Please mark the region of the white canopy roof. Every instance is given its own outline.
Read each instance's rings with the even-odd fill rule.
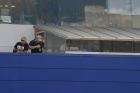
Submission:
[[[36,28],[42,29],[42,30],[60,37],[67,39],[89,40],[105,40],[122,41],[140,41],[140,29],[128,28],[96,28],[80,27],[76,27],[72,26],[74,27],[68,26],[60,26],[49,25],[45,26],[33,26]]]

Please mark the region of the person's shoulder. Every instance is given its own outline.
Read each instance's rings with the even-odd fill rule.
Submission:
[[[35,40],[31,40],[30,43],[33,42],[35,42]]]
[[[29,41],[32,42],[36,40],[34,40]]]
[[[29,43],[29,45],[33,45],[37,42],[35,40],[31,40]]]
[[[25,44],[28,45],[27,41]]]
[[[17,42],[16,44],[21,44],[21,42]]]
[[[16,46],[21,44],[22,43],[18,42],[14,45]]]

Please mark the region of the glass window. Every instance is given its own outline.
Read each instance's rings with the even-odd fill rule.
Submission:
[[[37,24],[44,24],[53,23],[57,23],[58,21],[59,8],[58,7],[59,5],[58,0],[37,0]]]
[[[59,5],[60,3],[59,12],[60,12],[59,16],[61,23],[61,25],[70,25],[74,26],[85,25],[84,22],[85,24],[84,19],[85,21],[84,15],[85,17],[84,13],[83,0],[60,0]]]
[[[108,27],[108,18],[106,6],[106,0],[85,0],[84,3],[85,17],[85,22],[87,27]]]
[[[101,41],[101,51],[104,52],[112,52],[112,46],[113,48],[112,44],[112,41]]]
[[[133,52],[133,42],[129,41],[114,41],[113,44],[113,52],[129,52],[129,53]]]
[[[3,23],[18,24],[35,24],[35,18],[36,4],[36,0],[0,0],[0,13],[1,17],[0,18],[1,18],[1,22]]]
[[[132,19],[131,15],[132,11],[132,7],[131,0],[108,0],[108,8],[109,12],[108,10],[109,14],[109,26],[112,27],[132,27]]]
[[[134,52],[139,53],[140,53],[140,41],[136,41],[138,42],[134,42]]]
[[[138,0],[132,0],[132,13],[133,23],[133,27],[136,28],[140,28],[140,24],[139,26],[140,22],[140,1]]]

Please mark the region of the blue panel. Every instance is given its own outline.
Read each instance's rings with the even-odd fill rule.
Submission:
[[[140,93],[140,56],[127,56],[107,55],[78,55],[50,54],[30,54],[8,53],[0,53],[0,93]]]
[[[42,82],[40,81],[26,81],[28,82],[24,81],[26,82],[20,82],[20,85],[18,89],[20,90],[18,90],[19,92],[17,93],[86,93],[84,92],[83,91],[84,85],[81,84],[83,83],[77,82],[69,82],[57,81],[59,82],[55,81],[45,81],[47,82],[43,81]]]
[[[0,68],[0,80],[18,80],[19,78],[19,69],[17,68]]]
[[[4,54],[6,53],[2,54],[4,53],[0,53],[0,67],[18,67],[19,63],[18,65],[19,59],[19,55],[15,54],[10,54],[12,53]]]
[[[136,83],[123,83],[107,82],[70,82],[54,81],[41,81],[43,82],[39,81],[25,81],[23,82],[19,82],[20,84],[18,88],[18,92],[16,93],[139,93],[140,91],[140,84]]]
[[[83,78],[85,79],[82,81],[108,81],[123,82],[140,82],[140,71],[132,71],[118,70],[85,70],[84,73]]]
[[[0,79],[0,93],[19,93],[17,91],[18,87],[16,86],[18,86],[18,82],[14,81],[1,81]]]
[[[59,80],[66,81],[64,80],[71,81],[80,81],[78,80],[82,81],[83,79],[83,72],[82,70],[72,69],[20,69],[20,73],[19,74],[20,78],[18,79],[23,80]]]
[[[82,57],[84,68],[91,69],[125,69],[132,70],[130,69],[135,70],[140,70],[139,66],[140,64],[140,56],[125,56],[109,55],[103,55],[105,56],[101,55],[86,55],[83,59]]]
[[[20,64],[20,66],[24,67],[28,67],[43,68],[80,68],[82,67],[81,63],[82,64],[81,56],[67,55],[57,55],[59,54],[51,55],[46,55],[48,54],[44,55],[46,54],[42,55],[36,54],[37,55],[33,54],[35,55],[24,56],[20,56],[20,61],[21,59]]]
[[[83,89],[84,87],[84,93],[139,93],[140,92],[140,88],[138,87],[140,87],[140,83],[126,83],[112,82],[86,82],[82,84],[84,85]]]

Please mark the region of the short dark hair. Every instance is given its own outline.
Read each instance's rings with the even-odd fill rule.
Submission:
[[[68,42],[72,43],[72,40],[68,39],[66,41],[67,44]]]

